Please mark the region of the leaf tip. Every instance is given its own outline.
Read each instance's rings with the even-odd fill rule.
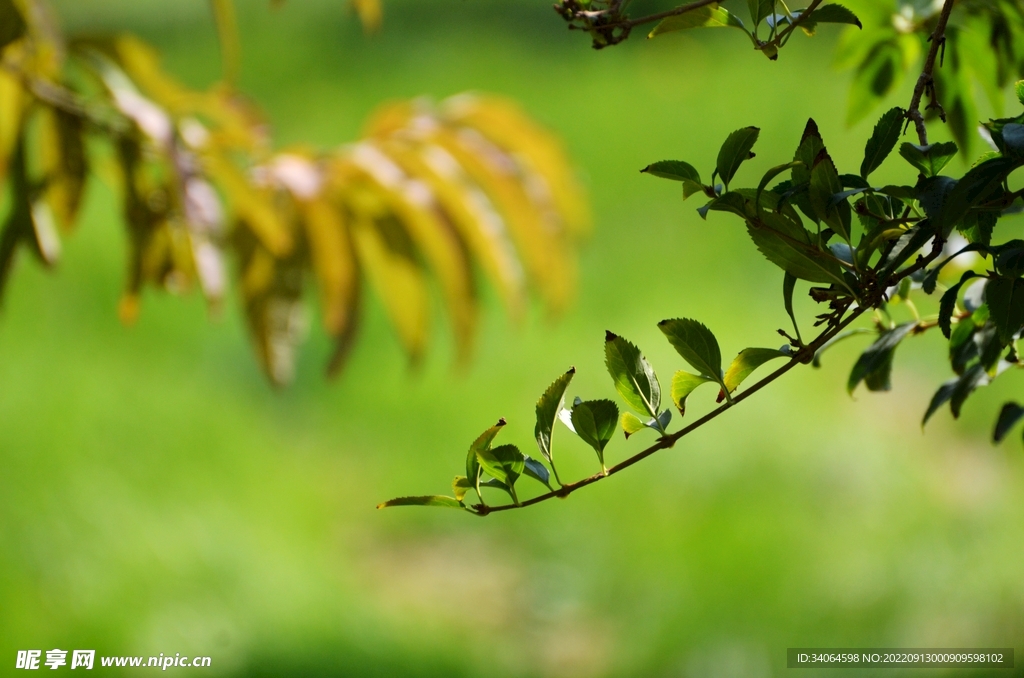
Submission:
[[[615,341],[618,337],[618,335],[617,335],[612,332],[608,330],[606,330],[605,339],[606,342],[610,342]]]
[[[507,423],[506,418],[502,417],[497,421],[496,426],[501,427],[506,425]]]

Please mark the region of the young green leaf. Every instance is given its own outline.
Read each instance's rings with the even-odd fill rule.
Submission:
[[[679,411],[682,417],[685,413],[686,399],[695,389],[705,383],[718,383],[717,381],[708,377],[697,375],[684,371],[677,371],[674,376],[672,381],[671,394],[673,402]]]
[[[889,379],[894,351],[902,340],[917,326],[916,321],[902,324],[891,330],[886,330],[860,357],[853,367],[848,381],[847,390],[851,395],[860,382],[864,380],[871,391],[889,390],[891,386]]]
[[[1024,418],[1024,407],[1015,402],[1007,402],[1002,406],[996,422],[993,434],[993,443],[1000,443],[1006,435],[1021,418]]]
[[[716,4],[703,6],[682,14],[668,17],[659,22],[649,34],[647,38],[653,38],[664,33],[694,28],[729,27],[734,27],[746,30],[741,20],[724,8],[720,7]]]
[[[469,490],[475,489],[475,483],[465,476],[457,476],[453,479],[452,488],[456,499],[461,502]]]
[[[496,480],[508,486],[514,502],[518,504],[518,499],[515,492],[515,483],[524,472],[525,466],[525,457],[515,445],[507,444],[498,447],[481,450],[477,454],[482,470]]]
[[[696,193],[704,193],[704,187],[698,172],[694,167],[684,161],[661,161],[652,164],[641,170],[641,173],[647,173],[653,176],[682,182],[684,200]]]
[[[501,417],[496,424],[485,431],[472,443],[467,454],[466,465],[466,476],[478,489],[481,468],[479,461],[479,454],[483,451],[489,449],[492,442],[497,435],[507,423],[505,419]]]
[[[572,367],[553,382],[536,403],[536,414],[535,437],[541,453],[549,463],[553,463],[553,455],[551,445],[551,440],[554,424],[562,407],[565,390],[575,374],[575,368]]]
[[[1015,92],[1020,103],[1024,106],[1024,80],[1015,82]]]
[[[420,496],[402,497],[390,500],[382,503],[377,506],[378,509],[397,506],[430,506],[451,508],[468,510],[464,503],[452,497],[451,496]]]
[[[904,121],[905,111],[899,107],[894,107],[882,115],[874,128],[872,135],[866,143],[864,157],[860,170],[861,177],[865,179],[882,164],[895,147],[900,137]]]
[[[683,161],[673,161],[669,160],[656,162],[649,165],[640,171],[658,177],[678,181],[691,181],[700,184],[702,183],[699,173],[692,165]]]
[[[644,423],[636,416],[629,412],[624,412],[621,417],[621,425],[623,429],[625,438],[627,439],[632,435],[644,429],[645,427]]]
[[[629,406],[637,412],[655,417],[659,412],[661,401],[661,387],[654,370],[635,345],[609,331],[605,338],[605,355],[607,368],[615,384],[616,390]]]
[[[723,385],[720,349],[716,337],[707,327],[695,320],[682,318],[662,320],[658,326],[678,353],[695,369],[703,376]]]
[[[760,131],[758,127],[747,127],[735,131],[729,135],[719,151],[716,165],[718,174],[727,190],[730,182],[741,164],[751,156],[751,150],[756,142]]]
[[[1009,344],[1013,338],[1024,326],[1024,279],[995,278],[990,280],[985,289],[985,298],[990,311],[990,316],[997,327],[1000,341],[1005,345]]]
[[[620,412],[614,402],[607,400],[595,400],[593,401],[584,401],[574,405],[572,412],[572,421],[577,434],[589,445],[595,450],[603,469],[605,468],[603,455],[605,447],[614,435]]]
[[[842,5],[833,3],[819,7],[806,17],[802,25],[808,25],[809,29],[813,30],[814,24],[821,23],[830,23],[856,25],[859,28],[863,28],[862,24],[858,17],[851,11]]]
[[[923,146],[905,142],[900,147],[900,155],[916,168],[926,177],[935,177],[958,152],[956,144],[952,142],[946,142]]]
[[[740,352],[732,362],[725,374],[724,384],[730,393],[734,391],[744,379],[750,375],[754,370],[770,360],[789,357],[786,353],[779,350],[766,348],[747,348]]]
[[[749,12],[750,12],[752,23],[755,31],[758,24],[766,18],[775,14],[775,4],[776,0],[747,0]]]

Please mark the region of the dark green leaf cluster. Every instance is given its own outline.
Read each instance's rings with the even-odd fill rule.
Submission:
[[[846,309],[875,308],[877,340],[861,355],[850,375],[847,389],[852,393],[861,382],[871,391],[890,390],[893,355],[903,339],[938,326],[949,341],[949,357],[956,378],[939,389],[929,406],[924,421],[947,401],[956,417],[968,395],[1018,363],[1017,343],[1024,324],[1024,240],[993,244],[994,229],[1003,217],[1022,210],[1021,192],[1009,189],[1010,176],[1024,165],[1024,116],[993,120],[984,125],[995,149],[983,155],[962,177],[943,174],[958,148],[954,142],[922,145],[899,141],[906,118],[903,110],[894,107],[881,117],[867,142],[859,174],[839,172],[813,120],[809,121],[792,160],[767,170],[756,189],[731,187],[736,170],[751,154],[756,128],[734,131],[722,146],[710,181],[705,185],[695,167],[679,161],[662,161],[643,171],[683,182],[684,198],[701,192],[710,199],[698,212],[704,217],[716,210],[741,217],[753,242],[764,256],[785,271],[784,296],[791,317],[794,282],[801,280],[820,285],[810,287],[810,296],[817,302],[829,304],[830,312],[820,315],[817,322],[834,324]],[[968,270],[939,296],[937,315],[922,319],[909,296],[917,290],[934,298],[943,269],[967,252],[977,253],[989,264],[986,271]],[[872,186],[870,176],[899,145],[899,154],[917,175],[915,184]],[[967,243],[929,269],[925,266],[941,254],[944,246],[957,232]],[[888,305],[905,301],[914,319],[897,324],[889,316]],[[830,344],[862,331],[854,330],[834,338]],[[931,242],[930,256],[918,254]],[[802,346],[799,338],[791,340],[796,348]],[[1005,425],[994,436],[1001,439]]]

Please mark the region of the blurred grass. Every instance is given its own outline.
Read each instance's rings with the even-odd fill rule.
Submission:
[[[243,88],[265,109],[280,143],[339,144],[354,138],[367,115],[384,100],[476,90],[508,94],[561,136],[587,179],[597,217],[594,237],[583,253],[579,303],[557,324],[538,316],[513,329],[490,302],[475,361],[465,375],[452,371],[443,326],[424,370],[410,374],[378,306],[372,302],[350,367],[336,384],[319,374],[328,347],[314,327],[294,388],[276,394],[261,380],[235,306],[210,323],[200,299],[149,294],[138,326],[126,330],[116,319],[124,242],[110,191],[93,180],[83,223],[51,275],[22,260],[0,319],[0,656],[25,648],[95,648],[99,654],[200,654],[213,656],[213,676],[767,676],[783,674],[788,646],[1023,646],[1024,459],[1018,439],[994,449],[986,440],[997,406],[1022,385],[1017,374],[971,398],[959,423],[943,412],[921,434],[918,423],[934,388],[947,377],[938,336],[916,338],[898,355],[893,393],[844,395],[845,376],[860,347],[853,342],[835,349],[820,371],[801,370],[669,451],[565,501],[481,520],[435,510],[374,511],[376,502],[396,495],[446,491],[470,440],[500,415],[510,419],[504,440],[531,447],[533,402],[550,380],[572,363],[580,370],[569,394],[595,398],[613,393],[601,363],[604,328],[636,340],[667,382],[680,362],[654,325],[663,317],[697,316],[715,331],[727,356],[749,345],[779,345],[776,327],[786,327],[779,271],[761,259],[736,221],[719,214],[703,223],[673,185],[636,172],[654,159],[684,158],[708,173],[723,137],[741,125],[762,127],[757,157],[739,175],[749,183],[792,153],[808,114],[816,118],[836,161],[857,167],[870,122],[844,129],[846,79],[829,69],[832,33],[794,41],[776,64],[748,51],[739,34],[640,40],[597,53],[560,23],[545,2],[389,2],[382,34],[366,40],[339,2],[293,2],[274,12],[255,0],[243,4]],[[132,29],[162,48],[169,70],[197,87],[218,77],[217,45],[204,2],[65,0],[57,3],[69,30]],[[555,436],[563,477],[592,473],[596,460],[562,428]],[[648,443],[641,435],[608,448],[613,462]],[[711,391],[693,397],[692,417],[711,407]],[[879,179],[899,176],[891,160]]]

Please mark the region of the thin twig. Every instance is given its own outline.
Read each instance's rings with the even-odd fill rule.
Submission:
[[[945,31],[955,0],[945,0],[936,26],[929,39],[931,43],[923,68],[914,89],[910,105],[906,113],[906,118],[914,123],[921,145],[928,145],[928,138],[923,115],[920,109],[921,101],[926,91],[933,87],[935,62],[940,50],[945,41]],[[932,89],[933,100],[936,95]]]
[[[818,348],[845,328],[871,307],[865,306],[855,308],[847,317],[824,332],[795,355],[785,364],[734,398],[675,433],[662,437],[653,445],[602,472],[573,483],[565,484],[559,489],[516,504],[493,506],[478,504],[471,507],[479,515],[484,516],[490,513],[528,507],[557,497],[563,498],[582,488],[615,474],[652,455],[658,451],[671,448],[682,438],[697,429],[705,425],[754,394],[798,365],[809,363]]]
[[[600,28],[622,28],[628,30],[636,26],[661,20],[669,17],[676,16],[692,11],[711,4],[716,4],[722,0],[697,0],[697,1],[662,12],[634,19],[628,19],[621,21],[602,25]]]

